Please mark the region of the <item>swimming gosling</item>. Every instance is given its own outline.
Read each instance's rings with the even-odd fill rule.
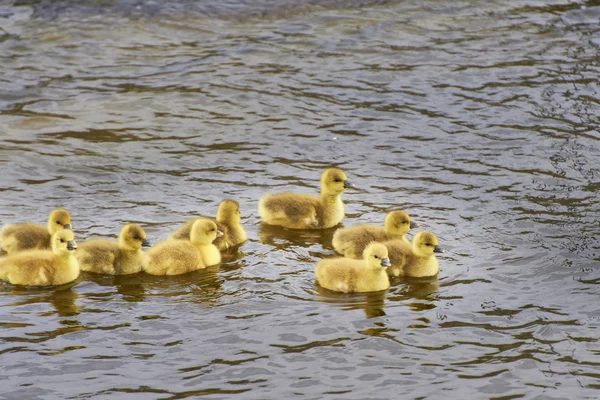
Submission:
[[[388,250],[390,259],[392,265],[388,269],[389,276],[423,277],[434,276],[438,274],[439,270],[439,263],[434,253],[442,253],[443,249],[438,244],[438,240],[433,233],[426,231],[421,231],[414,236],[410,248],[406,247],[405,243],[399,240],[388,241],[384,242]]]
[[[391,240],[403,240],[408,246],[410,242],[405,238],[405,234],[411,229],[418,227],[418,225],[410,221],[410,217],[404,211],[396,210],[388,213],[385,218],[383,227],[379,226],[364,224],[357,225],[349,228],[338,229],[334,234],[332,242],[334,249],[339,253],[351,258],[357,259],[361,259],[364,251],[368,244],[375,241],[380,242]]]
[[[79,243],[78,249],[75,256],[79,262],[81,270],[100,274],[119,275],[123,275],[137,273],[142,270],[144,255],[142,247],[151,247],[151,243],[147,240],[145,231],[137,224],[127,224],[122,227],[119,236],[118,241],[97,239]]]
[[[54,233],[51,238],[51,250],[30,250],[12,254],[0,259],[0,279],[16,285],[41,286],[60,285],[74,281],[79,276],[80,270],[79,265],[74,255],[74,251],[77,247],[74,238],[73,232],[69,230],[61,230]]]
[[[219,205],[215,221],[219,230],[223,233],[223,236],[217,238],[213,244],[220,250],[225,250],[243,243],[247,240],[247,235],[241,223],[241,218],[239,210],[239,203],[234,200],[223,200]],[[189,240],[191,228],[193,223],[200,218],[194,218],[187,221],[168,237],[172,239]]]
[[[168,239],[151,248],[145,255],[144,262],[144,271],[149,274],[154,275],[178,275],[204,268],[208,266],[219,264],[221,260],[221,255],[217,247],[211,243],[219,236],[223,234],[218,230],[215,222],[207,219],[197,219],[191,228],[190,241],[186,240]]]
[[[356,186],[349,182],[344,172],[337,168],[328,168],[322,174],[320,180],[321,191],[320,196],[297,194],[288,192],[276,194],[268,194],[261,197],[258,210],[262,221],[271,225],[277,225],[292,229],[323,229],[332,227],[340,223],[345,216],[343,203],[340,196],[347,188]]]
[[[315,269],[315,274],[317,282],[320,286],[333,291],[348,293],[349,292],[369,292],[385,290],[389,288],[390,284],[386,269],[390,264],[387,248],[382,243],[371,243],[364,251],[364,260],[357,260],[346,258],[323,259],[317,265]]]
[[[31,223],[22,223],[6,225],[0,232],[0,246],[4,252],[10,255],[22,251],[35,249],[46,250],[51,249],[51,236],[57,231],[63,229],[71,229],[71,218],[69,212],[63,209],[55,209],[49,213],[47,227]]]

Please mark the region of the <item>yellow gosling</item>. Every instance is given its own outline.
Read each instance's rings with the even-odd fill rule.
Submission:
[[[364,251],[368,244],[375,241],[380,242],[391,240],[401,240],[409,244],[409,241],[405,238],[405,234],[411,229],[418,227],[418,225],[410,221],[410,217],[404,211],[396,210],[388,213],[385,218],[383,227],[374,225],[362,224],[347,228],[338,229],[334,234],[332,242],[334,249],[339,253],[351,258],[357,259],[361,259]]]
[[[238,202],[234,200],[223,200],[219,205],[217,212],[216,221],[219,231],[223,232],[223,236],[216,239],[213,244],[220,250],[226,250],[241,244],[247,240],[247,235],[241,223],[241,219]],[[189,240],[191,228],[193,223],[200,218],[194,218],[187,221],[169,236],[172,239]]]
[[[9,255],[0,259],[0,279],[16,285],[37,286],[41,286],[60,285],[74,281],[78,276],[80,272],[79,264],[74,256],[74,251],[77,247],[72,230],[60,230],[53,234],[51,238],[51,250],[31,250]]]
[[[315,271],[316,280],[319,285],[330,290],[340,292],[369,292],[385,290],[389,288],[390,284],[386,269],[390,265],[387,248],[382,243],[371,243],[364,251],[364,260],[357,260],[346,258],[341,258],[323,259],[317,265]]]
[[[51,235],[57,231],[63,229],[71,229],[71,221],[70,214],[65,209],[54,209],[49,215],[46,227],[31,223],[23,223],[6,225],[0,232],[0,246],[5,253],[10,254],[14,254],[22,251],[35,249],[46,250],[51,249]]]
[[[146,234],[142,228],[135,224],[127,224],[122,227],[119,236],[118,241],[97,239],[79,243],[78,249],[75,256],[79,262],[81,270],[100,274],[119,275],[131,274],[140,272],[142,269],[144,254],[141,247],[151,247],[150,242],[146,239]]]
[[[321,192],[320,196],[297,194],[288,192],[277,194],[268,194],[261,197],[258,210],[262,221],[271,225],[277,225],[292,229],[321,229],[333,227],[341,222],[344,217],[344,206],[340,196],[348,187],[354,187],[354,184],[350,183],[342,170],[335,168],[328,168],[322,174],[320,180]]]
[[[144,271],[149,274],[156,275],[177,275],[190,272],[220,263],[221,259],[221,255],[217,247],[211,243],[219,236],[222,236],[222,232],[218,231],[217,226],[215,222],[207,219],[198,219],[193,224],[190,235],[190,241],[186,240],[168,239],[151,248],[145,255],[144,264]]]
[[[392,265],[388,270],[389,276],[423,277],[434,276],[438,274],[439,270],[439,263],[434,253],[442,253],[443,251],[438,245],[438,241],[436,237],[433,233],[426,231],[421,231],[414,236],[410,247],[400,240],[396,240],[384,242],[389,252],[390,260]]]

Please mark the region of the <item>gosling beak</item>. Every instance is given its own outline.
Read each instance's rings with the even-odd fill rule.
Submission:
[[[218,230],[217,229],[217,233],[216,237],[222,237],[224,235],[222,231]]]
[[[142,247],[150,247],[152,246],[150,242],[146,239],[143,239],[142,242]]]
[[[410,224],[410,229],[412,229],[419,228],[420,226],[420,225],[416,223],[411,221]]]
[[[65,229],[70,229],[68,230],[72,229],[71,225],[70,224],[67,224],[63,225],[64,230]]]
[[[67,244],[67,249],[69,250],[73,250],[77,249],[77,245],[75,241],[68,241]]]
[[[440,247],[441,246],[436,245],[434,248],[434,253],[443,253],[446,251]]]
[[[383,258],[381,261],[381,266],[383,267],[387,267],[391,266],[391,264],[389,258]]]
[[[355,188],[356,186],[355,184],[350,182],[347,180],[345,180],[343,186],[345,189],[350,188]]]

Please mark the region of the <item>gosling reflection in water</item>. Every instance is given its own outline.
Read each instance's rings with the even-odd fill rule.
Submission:
[[[119,276],[101,275],[90,273],[85,273],[85,279],[94,283],[99,286],[96,290],[87,290],[84,296],[96,299],[101,298],[107,301],[113,298],[119,298],[128,302],[143,302],[149,298],[170,298],[177,302],[190,302],[207,305],[216,304],[221,295],[222,289],[222,280],[218,277],[219,266],[212,266],[182,275],[164,276],[157,276],[146,274],[124,275]]]
[[[412,311],[422,311],[432,309],[437,307],[437,293],[440,287],[437,276],[430,277],[414,278],[406,277],[396,278],[392,280],[392,288],[390,291],[389,300],[397,302],[405,302],[412,300],[421,300],[418,302],[411,302],[407,304]]]
[[[128,275],[101,275],[87,272],[83,272],[82,275],[84,280],[93,282],[101,287],[111,289],[116,288],[117,293],[121,295],[123,300],[129,302],[140,302],[145,300],[146,291],[144,287],[142,279],[143,275],[138,274]],[[107,296],[107,291],[95,292],[86,292],[86,295],[97,298]],[[112,294],[112,290],[108,293]]]
[[[259,238],[261,243],[270,245],[280,250],[284,250],[291,246],[305,247],[317,243],[321,245],[324,250],[333,250],[332,241],[333,236],[336,230],[343,225],[341,224],[333,228],[318,230],[292,230],[272,225],[261,223],[258,230]]]
[[[29,305],[47,303],[51,304],[55,309],[55,313],[61,317],[67,317],[79,315],[82,307],[77,305],[76,303],[80,296],[77,292],[73,291],[71,288],[77,284],[71,281],[71,283],[59,286],[53,287],[51,293],[46,289],[35,289],[20,287],[12,287],[10,293],[15,296],[26,295],[22,300],[9,304],[14,307],[25,305]],[[41,313],[46,316],[55,314],[51,311]]]
[[[333,305],[340,308],[345,311],[358,310],[363,310],[365,314],[366,318],[371,318],[385,316],[386,314],[384,310],[385,304],[386,292],[384,291],[364,293],[342,293],[334,292],[315,284],[315,289],[320,297],[317,297],[317,301]]]

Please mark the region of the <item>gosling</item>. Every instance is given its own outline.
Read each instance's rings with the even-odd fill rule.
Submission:
[[[63,209],[55,209],[49,213],[47,227],[31,223],[23,223],[6,225],[0,232],[0,246],[4,252],[10,255],[23,251],[36,249],[43,250],[51,250],[51,236],[57,231],[63,229],[71,229],[71,218],[69,212]]]
[[[122,227],[119,236],[118,241],[104,240],[99,239],[87,241],[79,244],[78,249],[75,255],[80,265],[81,270],[99,274],[120,275],[139,273],[142,269],[144,254],[141,247],[151,247],[150,242],[146,239],[146,234],[142,228],[135,224],[127,224]]]
[[[211,243],[218,237],[222,236],[222,232],[218,231],[217,226],[215,222],[207,219],[197,219],[191,228],[190,241],[173,239],[168,239],[151,248],[145,255],[143,268],[146,273],[153,275],[177,275],[190,272],[210,266],[219,264],[221,260],[221,255],[217,247]]]
[[[288,192],[277,194],[268,194],[261,197],[258,210],[262,221],[271,225],[277,225],[292,229],[325,229],[335,226],[341,222],[345,215],[343,203],[340,196],[348,188],[356,186],[347,180],[346,174],[342,170],[335,168],[328,168],[322,174],[320,180],[321,192],[320,196],[297,194]]]
[[[399,240],[393,240],[384,242],[388,250],[391,263],[391,267],[387,269],[390,276],[401,276],[418,278],[423,277],[428,277],[437,275],[439,271],[439,263],[434,253],[443,253],[444,251],[438,244],[438,240],[433,233],[426,231],[420,231],[413,238],[411,246],[407,249],[406,244]]]
[[[387,249],[382,243],[371,243],[364,251],[364,260],[357,260],[346,258],[325,259],[320,261],[315,268],[315,274],[317,282],[320,286],[333,291],[348,293],[351,292],[369,292],[385,290],[389,288],[390,282],[385,268],[390,266]]]
[[[354,226],[350,228],[339,229],[335,232],[332,242],[334,248],[337,252],[350,258],[361,259],[364,250],[368,244],[374,241],[381,242],[389,240],[403,240],[408,246],[410,242],[405,238],[405,234],[411,229],[419,227],[416,223],[410,221],[410,218],[406,212],[397,210],[389,212],[385,218],[383,227],[379,226],[363,224]]]
[[[216,239],[213,244],[221,251],[237,246],[243,243],[247,240],[247,235],[241,223],[241,219],[238,202],[234,200],[223,200],[219,205],[215,221],[219,231],[223,232],[223,236]],[[194,223],[199,218],[195,218],[187,221],[168,237],[172,239],[189,240],[191,228]]]
[[[0,259],[0,279],[15,285],[38,286],[52,286],[65,284],[74,281],[79,276],[80,270],[78,262],[73,253],[77,246],[74,240],[73,232],[69,230],[61,230],[54,233],[51,238],[51,250],[30,250],[9,255]]]

